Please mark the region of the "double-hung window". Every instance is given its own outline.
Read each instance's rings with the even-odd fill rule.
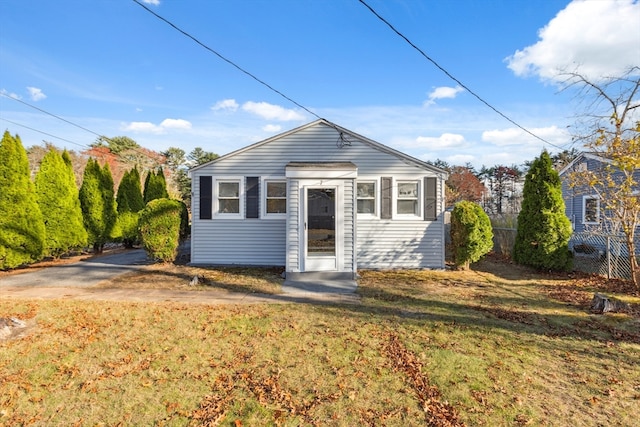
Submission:
[[[285,180],[266,180],[265,185],[266,189],[265,194],[266,201],[265,206],[265,212],[266,216],[269,216],[281,214],[286,214],[287,202],[287,184]]]
[[[364,181],[362,182],[357,182],[357,213],[360,214],[372,215],[376,215],[376,181]]]
[[[596,196],[583,196],[583,224],[595,224],[599,223],[600,217],[600,199]]]
[[[217,183],[217,214],[233,214],[240,215],[240,180],[219,180]]]
[[[413,215],[417,216],[420,215],[419,190],[419,181],[397,181],[396,211],[398,215]]]

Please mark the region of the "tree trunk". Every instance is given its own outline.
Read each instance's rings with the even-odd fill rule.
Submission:
[[[627,248],[629,253],[628,255],[631,272],[631,278],[633,283],[636,288],[640,288],[640,270],[635,252],[635,247],[634,234],[627,234]]]

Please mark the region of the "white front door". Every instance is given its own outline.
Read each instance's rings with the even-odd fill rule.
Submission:
[[[340,256],[342,252],[342,213],[343,205],[340,199],[342,191],[340,185],[323,184],[304,186],[304,207],[302,216],[304,233],[304,250],[303,271],[338,271]]]

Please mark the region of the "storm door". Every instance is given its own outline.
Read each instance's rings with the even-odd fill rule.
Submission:
[[[306,187],[305,196],[305,255],[304,270],[309,271],[337,271],[337,245],[339,241],[336,238],[336,187]]]

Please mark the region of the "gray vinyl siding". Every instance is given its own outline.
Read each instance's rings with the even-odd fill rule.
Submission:
[[[290,180],[288,190],[288,206],[287,225],[286,232],[289,236],[289,245],[287,249],[287,256],[286,271],[296,272],[300,272],[300,256],[299,258],[301,244],[299,231],[300,227],[299,221],[300,213],[300,202],[299,181],[297,180]]]
[[[284,177],[286,165],[290,162],[352,162],[358,167],[358,176],[388,176],[398,180],[419,180],[423,186],[424,178],[438,176],[436,172],[363,140],[348,135],[347,142],[351,145],[338,146],[339,133],[329,125],[322,124],[312,126],[260,143],[196,168],[192,172],[192,264],[283,265],[290,272],[300,271],[299,201],[300,197],[297,180],[290,179],[288,189],[288,210],[286,219],[219,219],[214,212],[212,220],[200,220],[198,211],[199,175],[211,175],[214,180],[220,176],[239,176]],[[354,180],[345,180],[344,195],[344,271],[354,271],[358,268],[444,268],[444,236],[442,216],[442,199],[444,180],[438,179],[438,221],[406,220],[357,219],[354,225],[351,213],[356,208]]]
[[[353,213],[355,208],[354,199],[354,190],[355,180],[345,180],[344,193],[344,259],[344,271],[355,271],[354,260],[355,228],[353,217],[354,217]]]
[[[443,237],[442,221],[437,222],[380,220],[381,221],[365,220],[358,220],[357,242],[358,246],[357,260],[359,269],[386,269],[409,268],[444,268]]]

